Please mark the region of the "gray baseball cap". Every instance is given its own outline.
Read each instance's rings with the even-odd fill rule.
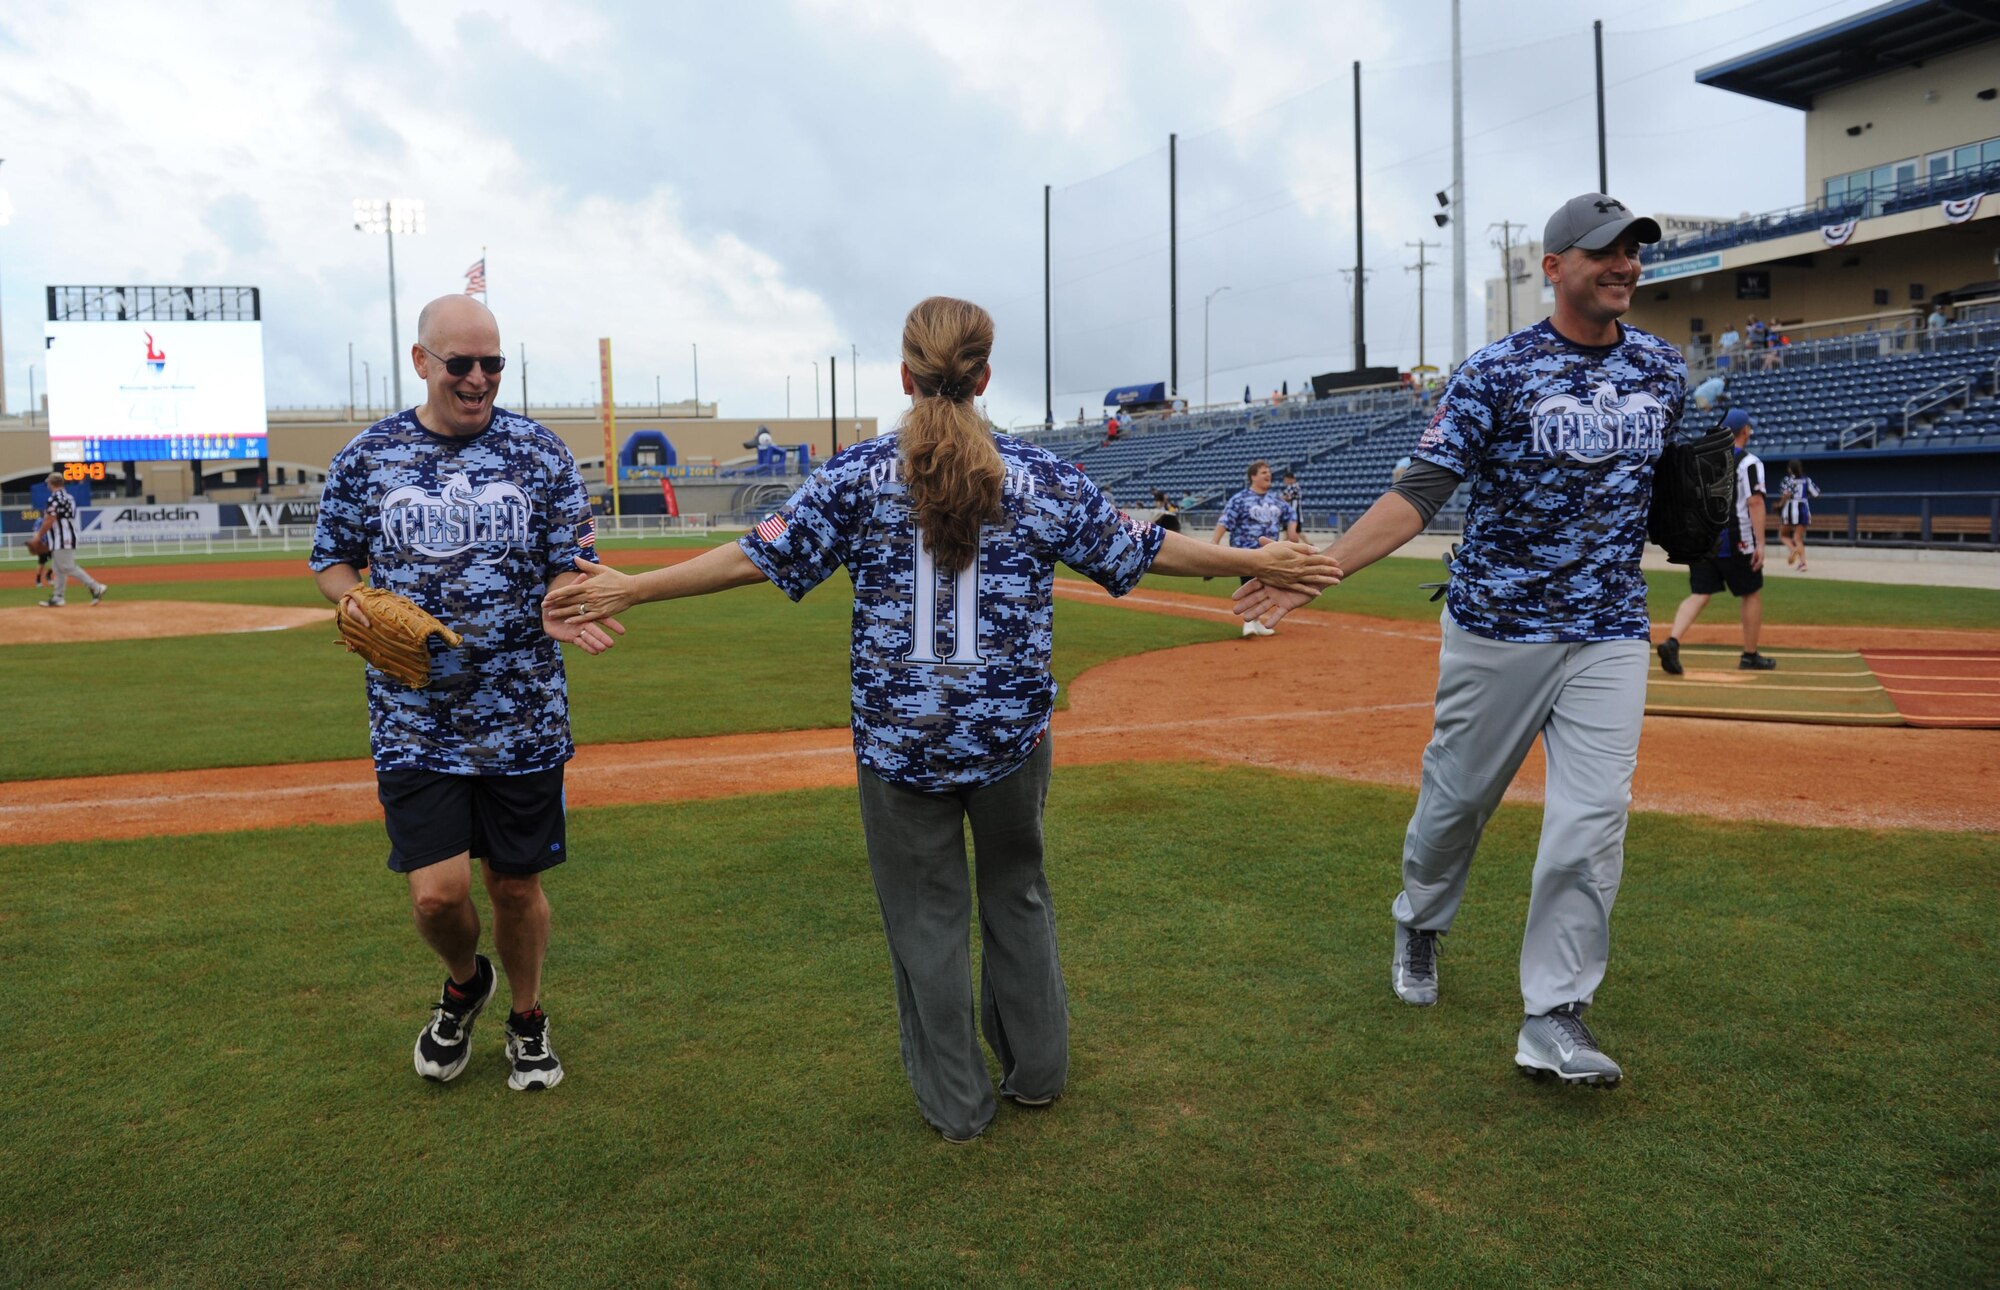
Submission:
[[[1585,193],[1569,200],[1552,215],[1546,225],[1543,241],[1543,254],[1558,254],[1571,248],[1598,250],[1610,245],[1630,230],[1644,243],[1659,242],[1663,236],[1660,227],[1651,217],[1635,216],[1621,201],[1601,193]]]

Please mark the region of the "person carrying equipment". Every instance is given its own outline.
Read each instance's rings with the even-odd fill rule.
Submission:
[[[1392,989],[1406,1004],[1429,1005],[1439,999],[1438,944],[1455,919],[1483,829],[1535,740],[1542,740],[1547,762],[1544,814],[1519,962],[1524,1015],[1513,1060],[1522,1071],[1573,1083],[1614,1086],[1624,1075],[1582,1020],[1606,972],[1645,697],[1649,626],[1641,564],[1657,458],[1681,421],[1687,391],[1687,364],[1672,344],[1620,322],[1640,280],[1639,246],[1660,239],[1660,227],[1604,193],[1586,193],[1565,203],[1546,223],[1542,271],[1554,290],[1554,314],[1475,353],[1454,374],[1405,474],[1328,550],[1347,572],[1363,568],[1416,536],[1462,481],[1471,487],[1464,534],[1446,590],[1433,735],[1423,757],[1420,795],[1404,841],[1401,890],[1393,900]],[[1239,616],[1273,621],[1312,596],[1251,583],[1237,592]]]
[[[1777,661],[1758,652],[1762,616],[1761,591],[1763,584],[1766,482],[1763,462],[1746,448],[1753,429],[1750,413],[1739,407],[1729,412],[1720,427],[1732,435],[1735,482],[1734,514],[1711,553],[1688,564],[1691,593],[1678,607],[1667,639],[1657,647],[1663,670],[1674,677],[1685,674],[1680,656],[1681,640],[1714,594],[1726,589],[1738,599],[1743,645],[1737,669],[1747,671],[1775,670]]]
[[[439,1083],[457,1078],[469,1061],[472,1026],[497,989],[499,973],[478,947],[481,924],[470,894],[471,862],[478,858],[493,910],[494,938],[512,997],[505,1038],[511,1089],[551,1089],[564,1078],[539,998],[551,918],[540,875],[567,859],[563,766],[573,755],[560,642],[600,654],[624,628],[614,620],[581,628],[540,614],[544,591],[579,580],[573,561],[595,547],[588,495],[567,447],[545,426],[494,406],[505,361],[496,320],[480,301],[452,294],[423,308],[410,358],[426,385],[426,401],[365,429],[335,456],[329,470],[310,559],[318,590],[335,605],[343,644],[366,658],[371,747],[390,845],[388,867],[406,876],[418,931],[449,973],[413,1051],[416,1073]]]

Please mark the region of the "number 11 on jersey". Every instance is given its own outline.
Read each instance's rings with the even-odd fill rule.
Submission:
[[[906,662],[971,666],[983,665],[977,640],[979,618],[978,553],[953,577],[952,598],[953,653],[941,659],[936,652],[939,570],[920,530],[916,536],[912,643],[910,652],[903,657]]]

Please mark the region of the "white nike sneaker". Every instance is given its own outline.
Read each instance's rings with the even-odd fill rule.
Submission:
[[[1544,1015],[1527,1017],[1518,1035],[1516,1063],[1525,1075],[1540,1078],[1552,1075],[1565,1082],[1607,1088],[1616,1086],[1622,1080],[1622,1068],[1603,1053],[1581,1017],[1582,1007],[1573,1003]]]

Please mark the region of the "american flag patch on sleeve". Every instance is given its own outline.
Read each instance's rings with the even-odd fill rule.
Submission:
[[[594,518],[586,518],[579,529],[575,543],[580,547],[594,550],[595,536],[595,525]]]
[[[787,523],[780,515],[774,514],[766,518],[757,525],[754,531],[759,540],[769,544],[775,542],[786,532]]]

